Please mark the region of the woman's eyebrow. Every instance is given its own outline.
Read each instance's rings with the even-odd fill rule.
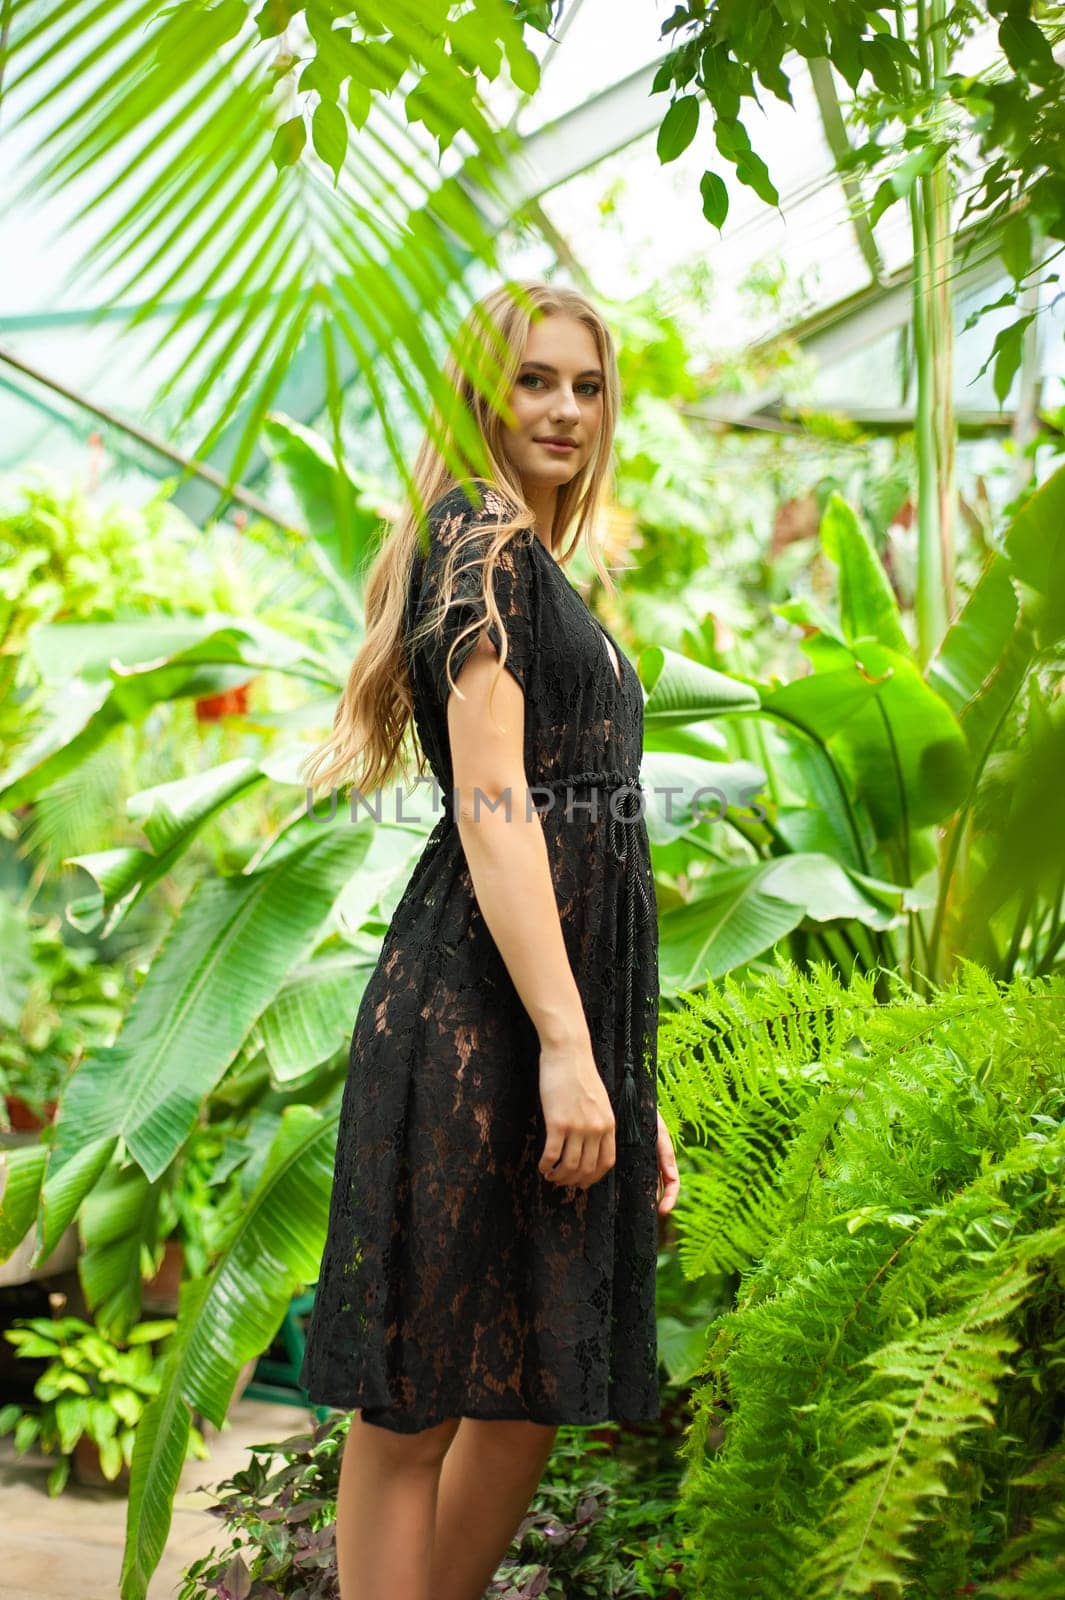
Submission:
[[[536,361],[524,361],[521,365],[537,368],[557,376],[557,368],[549,364]],[[586,369],[576,375],[579,377],[594,376],[602,379],[603,375],[602,370],[598,369]]]

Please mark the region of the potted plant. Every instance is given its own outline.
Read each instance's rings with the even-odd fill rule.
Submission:
[[[74,1316],[57,1319],[43,1317],[18,1319],[3,1335],[16,1347],[19,1358],[45,1360],[47,1364],[33,1386],[40,1407],[29,1410],[13,1404],[0,1408],[0,1436],[13,1430],[16,1452],[21,1455],[32,1446],[59,1457],[46,1480],[49,1496],[61,1494],[73,1469],[77,1482],[128,1486],[136,1424],[159,1387],[158,1352],[152,1348],[171,1334],[176,1324],[171,1320],[138,1323],[120,1344],[105,1337],[94,1325]],[[209,1454],[199,1429],[191,1426],[187,1453],[206,1460]]]
[[[93,946],[69,944],[64,937],[58,915],[43,916],[32,913],[8,894],[0,894],[0,939],[5,950],[5,977],[0,989],[0,1089],[3,1097],[0,1132],[37,1132],[51,1120],[69,1074],[87,1048],[112,1041],[123,1019],[123,973],[120,967],[102,962]]]

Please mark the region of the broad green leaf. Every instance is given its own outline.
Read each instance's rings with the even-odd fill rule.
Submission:
[[[340,171],[344,163],[348,142],[348,124],[342,112],[337,105],[321,98],[312,115],[312,140],[318,154],[334,174],[334,185],[338,181]]]
[[[749,149],[740,153],[736,160],[736,173],[739,180],[754,191],[761,200],[769,205],[779,206],[779,193],[772,181],[767,167],[763,159],[754,151]]]
[[[119,1137],[106,1131],[85,1128],[81,1138],[70,1150],[66,1162],[53,1172],[51,1158],[43,1176],[35,1239],[37,1244],[31,1266],[39,1266],[48,1258],[66,1229],[74,1220],[83,1201],[111,1162],[119,1146]],[[108,1052],[97,1052],[101,1059],[106,1059]]]
[[[12,1147],[4,1151],[4,1182],[0,1198],[0,1261],[8,1260],[33,1226],[37,1216],[39,1199],[47,1161],[47,1147],[43,1144]]]
[[[138,1428],[132,1468],[121,1600],[143,1600],[147,1579],[158,1563],[170,1528],[174,1496],[186,1449],[191,1408],[221,1427],[241,1365],[268,1349],[293,1295],[317,1277],[324,1244],[336,1150],[337,1118],[323,1119],[308,1107],[292,1106],[286,1108],[263,1172],[234,1234],[210,1277],[183,1284],[177,1329],[169,1345],[159,1393]]]
[[[179,1152],[207,1094],[216,1086],[254,1023],[274,997],[289,969],[308,955],[340,891],[365,854],[369,837],[368,827],[338,824],[256,873],[200,882],[182,909],[137,994],[115,1047],[89,1055],[71,1075],[60,1103],[44,1192],[51,1235],[68,1221],[91,1184],[66,1183],[66,1173],[91,1149],[111,1147],[118,1136],[150,1180],[155,1181]]]
[[[687,1325],[674,1316],[660,1316],[657,1320],[657,1349],[671,1382],[688,1383],[701,1369],[705,1359],[709,1335],[710,1318]]]
[[[771,892],[764,882],[767,862],[714,870],[701,882],[689,903],[660,916],[660,980],[665,994],[674,994],[697,987],[710,978],[719,977],[762,953],[796,927],[805,915],[802,907]]]
[[[930,885],[918,886],[893,884],[849,868],[848,875],[869,897],[897,910],[905,911],[930,909],[935,903],[935,893]]]
[[[694,139],[699,124],[700,102],[698,96],[687,94],[679,97],[672,102],[666,112],[656,138],[656,148],[660,163],[665,164],[678,158]]]
[[[145,1600],[150,1579],[162,1556],[172,1521],[173,1501],[187,1454],[192,1417],[174,1375],[179,1372],[195,1322],[195,1315],[206,1296],[208,1283],[206,1279],[186,1279],[181,1288],[178,1326],[167,1345],[167,1354],[161,1370],[159,1392],[146,1408],[136,1429],[127,1506],[126,1533],[120,1582],[121,1600]]]
[[[1037,602],[1024,606],[1043,646],[1057,643],[1065,634],[1065,467],[1059,467],[1041,487],[1031,494],[1013,520],[1005,538],[1005,548],[1015,576],[1038,597]]]
[[[896,925],[901,921],[903,886],[878,885],[875,892],[870,891],[860,875],[850,872],[829,855],[798,853],[772,859],[762,880],[763,887],[776,896],[801,906],[808,917],[818,922],[854,918],[871,927],[882,929]]]
[[[152,786],[129,797],[126,809],[131,819],[140,823],[152,850],[158,855],[166,854],[187,838],[190,830],[225,804],[263,779],[263,769],[249,758],[238,757],[219,766]]]
[[[1027,715],[1016,746],[1001,757],[1004,794],[995,815],[992,846],[987,855],[986,871],[973,888],[964,914],[982,931],[997,908],[1017,898],[1040,898],[1051,906],[1058,903],[1065,866],[1065,792],[1061,781],[1065,768],[1065,717],[1060,699],[1044,703],[1035,680],[1029,680]]]
[[[67,905],[67,919],[83,932],[99,927],[101,937],[109,934],[151,887],[172,868],[210,817],[265,780],[262,768],[242,757],[215,768],[162,784],[132,795],[127,802],[127,810],[133,819],[140,819],[152,850],[129,847],[68,858],[66,864],[80,866],[95,881],[95,893],[77,898]]]
[[[805,732],[822,744],[826,743],[852,720],[868,709],[878,693],[879,680],[852,660],[848,665],[837,670],[825,670],[778,687],[762,687],[760,691],[762,712]]]
[[[654,724],[645,728],[644,752],[663,752],[673,754],[684,754],[703,760],[721,760],[725,758],[729,743],[724,732],[712,722],[705,721],[686,725],[670,723]]]
[[[720,230],[728,212],[729,200],[727,188],[721,176],[709,169],[704,172],[700,181],[700,190],[703,214],[710,222]]]
[[[1017,598],[1009,578],[1007,563],[996,556],[992,558],[925,669],[926,680],[958,717],[964,719],[966,709],[992,677],[1001,661],[1017,622],[1018,612]]]
[[[766,772],[750,761],[709,761],[678,753],[651,752],[645,755],[641,771],[641,781],[646,791],[646,822],[652,842],[665,845],[703,823],[723,821],[726,808],[736,810],[742,819],[750,821],[756,801],[765,800]],[[703,812],[699,818],[693,814],[696,806]]]
[[[159,1199],[159,1186],[151,1184],[139,1167],[131,1162],[109,1167],[79,1209],[78,1223],[82,1246],[78,1267],[82,1287],[97,1326],[109,1337],[123,1339],[140,1316],[142,1299],[141,1264],[142,1247],[154,1239]]]
[[[818,669],[817,677],[837,678],[842,662],[850,657],[852,670],[858,669],[875,687],[873,699],[849,718],[831,738],[831,747],[848,774],[854,793],[865,801],[879,837],[892,837],[905,827],[920,827],[942,820],[956,808],[966,792],[972,765],[964,733],[946,703],[925,683],[913,661],[876,643],[856,644],[848,651],[821,636],[804,641],[803,648]]]
[[[1028,314],[1020,317],[1007,327],[999,330],[994,339],[991,354],[976,375],[980,376],[993,361],[993,388],[1000,407],[1004,404],[1011,390],[1023,358],[1024,339],[1027,328],[1034,319],[1034,314]]]
[[[829,497],[820,527],[821,543],[826,555],[839,567],[839,603],[841,623],[846,638],[851,642],[871,638],[904,655],[910,654],[910,647],[900,621],[898,606],[881,562],[853,510],[839,494],[833,492]]]
[[[504,46],[511,75],[516,86],[523,95],[532,95],[540,85],[540,60],[516,31],[507,33],[504,37]]]
[[[300,1082],[349,1042],[358,1006],[372,967],[353,950],[345,950],[322,956],[292,969],[275,998],[259,1018],[258,1027],[274,1083],[281,1087]]]
[[[661,916],[660,970],[664,991],[673,995],[724,974],[764,953],[808,917],[817,922],[856,918],[870,927],[887,928],[901,920],[902,886],[867,886],[827,855],[794,854],[741,866],[712,870],[695,884],[690,902]],[[894,889],[899,897],[893,904],[884,888]]]
[[[263,443],[279,465],[302,510],[308,532],[322,552],[333,576],[332,582],[350,615],[362,623],[363,609],[358,597],[366,565],[376,552],[376,540],[381,518],[373,508],[373,487],[369,479],[346,463],[342,472],[319,434],[290,418],[276,414],[267,418],[263,430]]]
[[[1024,7],[1009,8],[999,27],[998,36],[1004,52],[1011,65],[1026,78],[1047,86],[1060,71],[1050,39],[1036,21],[1024,14]],[[999,14],[996,7],[993,14]]]
[[[1027,212],[1019,211],[1011,214],[1004,221],[999,238],[999,255],[1018,286],[1031,267],[1031,224]]]
[[[727,713],[757,710],[759,703],[758,690],[751,685],[716,671],[664,647],[652,646],[640,654],[640,674],[648,693],[644,708],[645,728],[660,730],[670,726],[680,726]]]
[[[296,164],[306,144],[306,125],[302,115],[297,115],[283,122],[277,129],[271,144],[270,155],[278,169]]]
[[[33,649],[55,693],[47,721],[0,776],[0,801],[9,806],[25,803],[78,765],[123,721],[136,722],[156,703],[172,698],[209,695],[247,681],[255,671],[274,670],[335,689],[335,676],[323,658],[292,638],[252,619],[213,614],[197,619],[155,619],[115,624],[46,624],[34,631]]]

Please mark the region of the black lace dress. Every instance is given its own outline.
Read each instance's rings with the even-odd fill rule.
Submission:
[[[638,781],[643,735],[643,693],[635,670],[531,529],[505,547],[494,574],[494,592],[508,635],[507,667],[525,690],[525,772],[544,831],[564,939],[590,1030],[594,1057],[617,1114],[616,1165],[589,1189],[550,1183],[538,1170],[547,1132],[538,1093],[538,1037],[479,909],[449,798],[453,784],[446,719],[445,659],[452,640],[470,618],[483,616],[479,575],[469,566],[456,585],[466,602],[450,609],[444,639],[415,650],[412,671],[416,732],[446,804],[398,904],[357,1012],[343,1097],[327,1235],[300,1379],[312,1402],[361,1411],[365,1421],[412,1433],[455,1415],[582,1425],[658,1418],[655,1288],[657,1245],[656,1062],[658,935],[650,852]],[[462,529],[499,521],[507,503],[490,488],[477,511],[457,485],[429,511],[429,552],[413,561],[407,629],[437,593],[444,553]],[[475,641],[473,633],[451,657],[454,679]]]

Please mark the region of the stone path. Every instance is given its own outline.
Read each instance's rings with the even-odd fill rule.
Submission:
[[[33,1451],[17,1457],[10,1434],[0,1439],[0,1590],[3,1600],[117,1600],[128,1503],[122,1490],[85,1487],[70,1480],[60,1497],[49,1498],[45,1484],[55,1458]],[[207,1494],[191,1492],[199,1485],[214,1485],[248,1463],[248,1446],[285,1437],[310,1425],[314,1414],[305,1409],[244,1398],[231,1407],[225,1431],[206,1430],[210,1460],[187,1459],[180,1480],[167,1547],[148,1589],[148,1600],[173,1600],[179,1593],[181,1575],[188,1564],[222,1543],[226,1529],[203,1509],[212,1502]]]

